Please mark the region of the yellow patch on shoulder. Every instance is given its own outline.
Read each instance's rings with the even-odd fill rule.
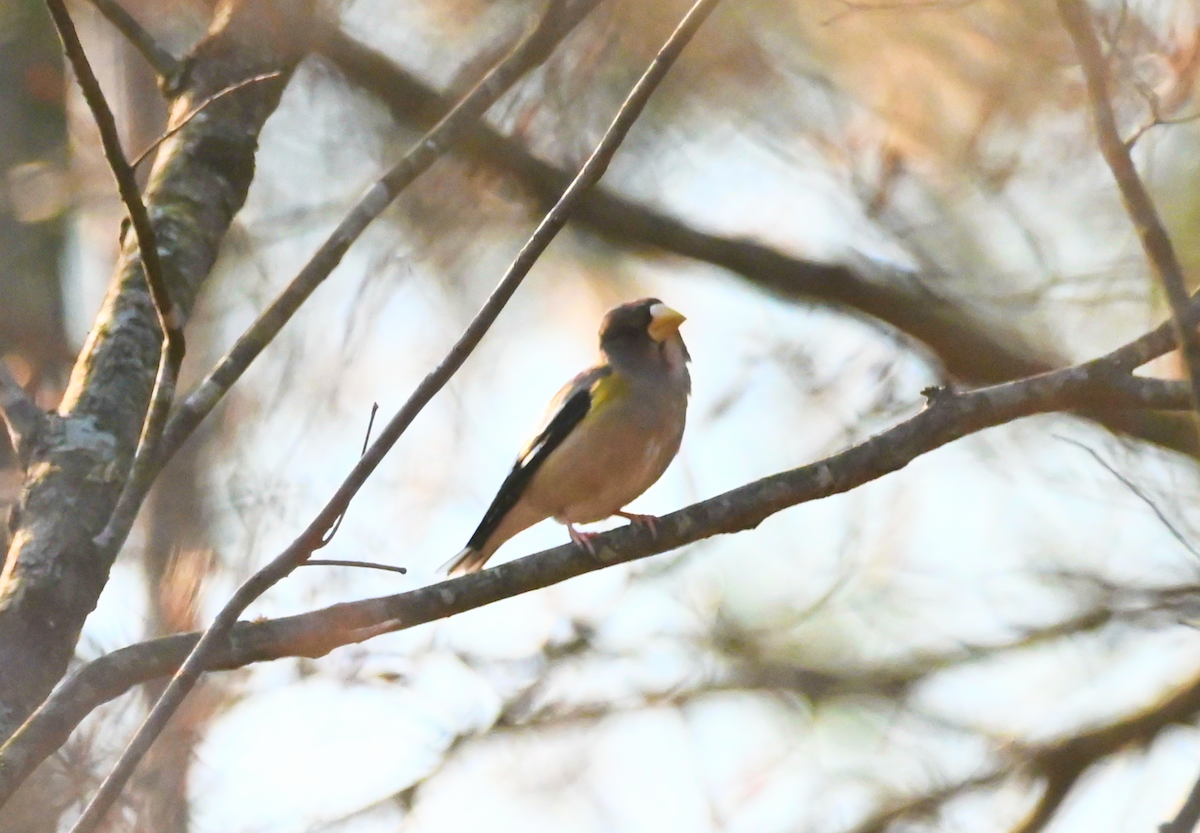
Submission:
[[[590,388],[591,402],[590,413],[594,415],[618,399],[628,391],[628,382],[616,373],[612,373],[597,380]]]

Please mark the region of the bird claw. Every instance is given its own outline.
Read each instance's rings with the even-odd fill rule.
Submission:
[[[658,518],[652,515],[635,513],[629,513],[621,511],[615,515],[628,519],[634,525],[646,527],[653,538],[658,538],[658,533],[657,525],[658,523]]]
[[[578,546],[593,558],[596,558],[596,550],[590,539],[595,537],[597,533],[580,532],[572,524],[567,524],[568,531],[572,542]]]

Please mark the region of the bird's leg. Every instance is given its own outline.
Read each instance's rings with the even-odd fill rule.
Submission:
[[[619,511],[614,514],[630,520],[632,524],[646,527],[649,531],[653,538],[658,538],[657,528],[658,520],[656,516],[645,514],[631,513],[623,511]]]
[[[566,524],[571,540],[589,555],[594,558],[596,557],[595,547],[590,541],[597,533],[582,532],[576,529],[573,524]]]

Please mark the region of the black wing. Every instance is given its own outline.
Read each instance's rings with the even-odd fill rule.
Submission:
[[[467,544],[468,548],[480,550],[506,515],[518,501],[534,475],[547,458],[582,420],[591,408],[592,395],[591,390],[597,380],[612,373],[610,367],[598,367],[583,373],[564,389],[561,403],[543,428],[525,448],[502,484],[478,527]]]

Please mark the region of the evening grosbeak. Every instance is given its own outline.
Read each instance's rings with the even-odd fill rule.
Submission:
[[[574,525],[595,522],[616,515],[654,528],[654,517],[623,512],[623,508],[658,480],[678,452],[684,430],[690,379],[687,367],[690,357],[678,330],[685,317],[653,297],[624,304],[607,312],[599,330],[600,363],[574,377],[552,400],[542,427],[525,446],[466,547],[442,567],[451,576],[478,571],[505,541],[534,524],[551,517],[566,525],[572,541],[593,555],[592,534],[579,532]]]

